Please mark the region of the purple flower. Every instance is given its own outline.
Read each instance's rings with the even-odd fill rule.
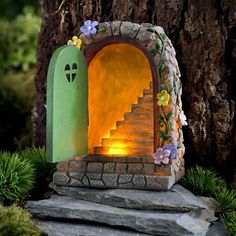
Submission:
[[[96,34],[97,30],[96,27],[98,24],[98,22],[97,21],[93,21],[93,22],[90,20],[88,20],[84,22],[84,27],[83,25],[80,29],[82,33],[87,36],[92,34]]]
[[[164,150],[161,148],[159,148],[155,151],[157,152],[153,154],[154,162],[154,163],[159,165],[163,163],[164,164],[168,164],[170,159],[169,158],[170,154],[171,154],[170,150]]]
[[[177,152],[177,148],[171,144],[168,144],[162,147],[163,150],[169,150],[170,152],[170,158],[171,160],[174,159]]]

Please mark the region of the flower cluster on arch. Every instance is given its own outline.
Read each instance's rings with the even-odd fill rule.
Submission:
[[[80,27],[80,32],[84,34],[86,36],[93,35],[97,33],[98,31],[102,31],[104,29],[100,28],[99,27],[99,23],[96,21],[86,20],[84,23],[84,25]],[[82,40],[77,37],[79,36],[73,36],[71,40],[68,40],[67,45],[70,46],[75,46],[80,49],[82,44]]]

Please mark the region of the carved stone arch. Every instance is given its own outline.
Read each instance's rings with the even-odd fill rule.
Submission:
[[[54,174],[54,185],[61,185],[79,187],[120,188],[127,188],[157,190],[167,190],[184,175],[184,161],[183,157],[185,150],[183,143],[182,125],[186,125],[185,117],[182,110],[182,104],[181,100],[182,88],[180,78],[180,73],[173,46],[161,27],[146,23],[141,25],[129,22],[114,21],[110,22],[99,23],[96,34],[85,36],[82,32],[77,36],[82,42],[82,50],[88,65],[94,56],[105,46],[119,42],[131,44],[141,50],[147,58],[152,72],[153,90],[154,130],[154,144],[153,153],[157,149],[164,153],[165,148],[169,145],[175,152],[172,159],[170,154],[168,163],[161,162],[157,163],[153,155],[138,155],[140,156],[125,155],[121,157],[113,155],[109,156],[103,155],[90,155],[75,157],[71,159],[58,163],[57,170]]]
[[[110,22],[99,23],[99,28],[98,33],[94,35],[86,36],[82,33],[79,36],[83,43],[82,49],[87,60],[88,65],[89,64],[93,56],[101,49],[107,45],[119,42],[129,43],[139,48],[146,56],[149,62],[152,72],[153,81],[154,127],[154,150],[167,144],[170,143],[178,147],[178,151],[180,152],[182,157],[184,153],[183,137],[181,128],[180,115],[182,111],[182,103],[181,101],[182,87],[180,79],[180,73],[177,61],[175,55],[175,50],[169,38],[166,36],[162,27],[146,23],[139,25],[139,24],[128,22],[114,21]],[[157,94],[163,90],[167,90],[170,96],[168,106],[163,107],[157,105]],[[167,118],[169,122],[163,122],[161,118]],[[166,124],[168,130],[159,126],[165,126]]]

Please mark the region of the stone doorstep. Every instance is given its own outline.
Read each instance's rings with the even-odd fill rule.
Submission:
[[[57,166],[57,172],[71,172],[78,171],[82,173],[87,173],[85,172],[94,173],[106,173],[129,174],[139,174],[159,176],[171,176],[173,173],[173,168],[172,164],[159,166],[152,163],[145,162],[141,162],[139,157],[134,157],[134,161],[130,158],[128,159],[124,158],[118,158],[114,159],[106,158],[106,162],[96,158],[96,162],[93,156],[92,162],[90,159],[75,159],[68,161],[59,162]]]
[[[67,162],[74,161],[78,161],[97,162],[125,162],[138,163],[142,162],[143,163],[154,163],[153,158],[152,156],[141,156],[143,155],[137,156],[139,155],[134,156],[108,155],[91,155],[93,154],[82,157],[75,157],[68,160],[67,161]],[[65,160],[64,162],[66,162]]]
[[[54,174],[53,181],[56,185],[63,186],[85,187],[100,188],[116,188],[158,190],[166,190],[170,189],[172,185],[178,181],[184,174],[183,158],[177,158],[167,165],[154,165],[152,157],[143,157],[139,156],[131,157],[119,157],[115,156],[111,157],[99,156],[91,155],[93,156],[80,157],[74,158],[70,160],[59,162],[57,166],[57,170]]]
[[[60,195],[67,196],[82,200],[94,202],[101,204],[113,206],[123,208],[133,209],[154,210],[161,210],[179,212],[186,212],[199,209],[208,211],[210,215],[214,216],[216,209],[211,209],[208,203],[209,199],[206,205],[205,201],[199,198],[194,195],[189,191],[183,187],[179,185],[175,185],[168,191],[149,191],[143,190],[121,189],[100,189],[84,188],[72,187],[58,186],[51,182],[50,187]],[[211,220],[214,221],[215,219]]]
[[[175,176],[157,176],[134,174],[129,174],[107,173],[93,173],[91,172],[81,173],[77,171],[75,172],[55,172],[53,176],[53,182],[55,185],[62,186],[83,187],[100,188],[116,188],[148,190],[169,190],[173,185],[176,181]]]

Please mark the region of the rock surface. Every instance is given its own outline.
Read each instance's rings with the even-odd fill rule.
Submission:
[[[224,226],[221,222],[217,221],[218,222],[214,222],[210,227],[209,230],[206,235],[207,236],[227,236],[226,230]]]
[[[139,233],[126,230],[123,230],[115,228],[104,226],[79,223],[65,223],[52,221],[48,221],[40,220],[37,224],[42,230],[50,236],[85,236],[83,235],[90,236],[142,236],[146,235],[148,234]]]
[[[199,209],[207,209],[207,205],[203,203],[200,199],[193,195],[191,192],[179,185],[176,185],[170,189],[172,190],[166,192],[164,191],[144,191],[140,190],[110,189],[109,190],[81,188],[71,187],[57,186],[52,183],[51,187],[59,194],[79,199],[98,203],[108,205],[124,208],[147,209],[167,210],[180,211],[187,211]]]
[[[126,227],[144,233],[159,235],[205,235],[208,230],[209,224],[208,222],[195,217],[194,210],[189,213],[181,212],[174,212],[150,210],[124,209],[100,204],[57,195],[53,195],[50,199],[35,201],[29,201],[26,206],[34,216],[41,218],[46,218],[48,217],[56,219],[79,220],[83,220],[93,222],[103,223],[114,226]]]

